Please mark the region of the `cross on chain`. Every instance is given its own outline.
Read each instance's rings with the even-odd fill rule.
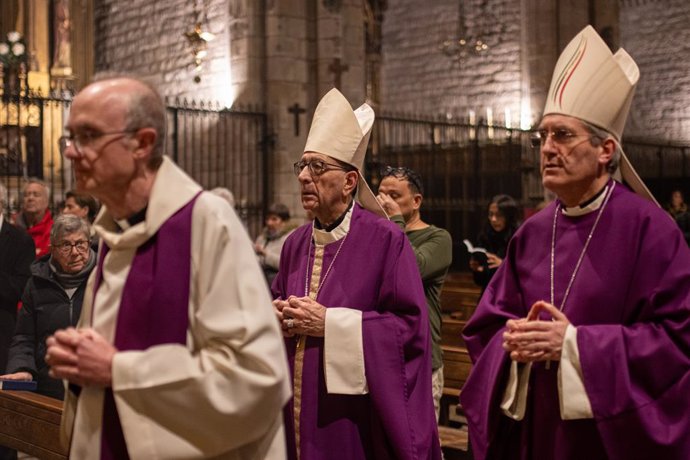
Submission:
[[[335,58],[331,63],[328,68],[329,71],[334,74],[334,84],[335,88],[340,89],[341,83],[341,77],[343,72],[349,71],[349,66],[345,64],[342,64],[340,58]]]
[[[294,135],[299,137],[299,118],[300,114],[307,112],[305,108],[300,107],[298,103],[294,103],[292,106],[288,107],[288,112],[294,115]]]

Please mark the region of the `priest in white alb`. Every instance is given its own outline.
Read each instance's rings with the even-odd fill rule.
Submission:
[[[94,224],[101,241],[97,265],[88,284],[78,329],[60,330],[49,339],[46,360],[51,366],[51,375],[69,381],[62,427],[73,459],[284,459],[285,449],[281,411],[290,394],[280,329],[276,326],[267,289],[250,241],[237,216],[225,200],[203,190],[162,153],[166,130],[165,105],[153,87],[134,78],[109,78],[90,84],[75,97],[61,144],[65,156],[72,161],[79,190],[97,197],[105,205]]]

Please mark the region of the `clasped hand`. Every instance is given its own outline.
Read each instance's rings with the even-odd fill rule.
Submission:
[[[49,373],[52,378],[65,379],[72,383],[82,386],[92,385],[105,387],[112,386],[112,362],[117,349],[113,346],[102,336],[92,329],[78,329],[70,328],[57,331],[46,340],[47,350],[45,361],[50,367]]]
[[[543,301],[538,301],[532,307],[526,318],[522,318],[514,320],[508,320],[506,324],[506,330],[503,335],[503,348],[509,353],[512,360],[524,363],[538,361],[559,361],[560,359],[566,328],[570,323],[566,316],[553,305]],[[552,320],[538,320],[540,311],[544,311],[552,315]]]
[[[325,307],[309,297],[303,297],[289,296],[287,300],[277,299],[273,301],[274,310],[285,337],[292,337],[300,335],[323,337],[325,333],[325,325],[326,307]]]

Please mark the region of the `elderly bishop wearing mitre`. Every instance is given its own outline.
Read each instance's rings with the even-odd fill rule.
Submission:
[[[474,366],[460,397],[470,425],[470,439],[476,459],[689,459],[690,451],[690,252],[679,229],[654,201],[621,149],[621,136],[639,74],[635,61],[622,49],[613,54],[590,25],[572,40],[559,57],[534,145],[540,150],[543,185],[557,195],[557,200],[526,222],[512,238],[504,261],[463,332]]]
[[[365,155],[375,116],[367,103],[353,111],[347,99],[335,88],[323,97],[316,109],[303,155],[293,167],[300,183],[302,206],[316,217],[314,221],[295,230],[287,240],[282,251],[279,273],[272,286],[276,313],[283,329],[293,381],[294,396],[285,411],[288,458],[293,459],[439,459],[440,451],[431,388],[431,356],[429,323],[424,293],[413,251],[403,232],[387,218],[361,174]]]

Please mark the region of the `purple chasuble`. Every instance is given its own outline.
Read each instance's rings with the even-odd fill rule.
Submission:
[[[325,247],[322,268],[324,274],[330,267],[330,272],[318,295],[317,302],[327,307],[344,307],[363,311],[362,324],[365,370],[369,393],[365,395],[327,394],[324,373],[324,338],[308,337],[305,346],[302,385],[302,401],[300,421],[300,460],[329,459],[437,459],[441,456],[431,390],[431,351],[429,322],[425,297],[414,253],[404,233],[394,224],[355,205],[349,233],[335,262],[331,265],[342,239],[329,244]],[[274,298],[287,298],[291,295],[305,297],[305,282],[312,273],[307,261],[314,262],[314,245],[310,245],[313,225],[307,224],[294,231],[284,245],[280,261],[280,269],[272,287]],[[285,408],[285,425],[289,459],[297,459],[296,450],[293,399]],[[296,339],[288,338],[285,342],[293,380],[296,348]]]
[[[159,344],[176,343],[185,345],[189,321],[188,313],[189,307],[192,211],[198,195],[165,222],[155,235],[138,248],[125,284],[118,312],[114,346],[120,351],[143,350]],[[120,460],[129,458],[112,390],[107,387],[104,397],[101,460]],[[94,289],[96,296],[102,277],[103,263],[109,248],[103,243],[100,255]]]
[[[526,221],[510,243],[507,256],[482,297],[476,311],[463,332],[474,366],[460,398],[470,426],[470,440],[476,459],[651,459],[690,459],[690,282],[690,252],[678,228],[662,209],[634,194],[621,184],[617,184],[596,228],[563,310],[569,321],[575,326],[585,389],[595,418],[563,421],[560,414],[557,384],[558,363],[552,363],[548,371],[542,363],[535,363],[531,373],[525,419],[517,423],[503,414],[499,406],[506,386],[509,358],[502,348],[502,334],[508,319],[525,317],[535,301],[550,299],[550,273],[551,239],[555,202]],[[558,216],[555,247],[554,302],[559,308],[581,251],[597,216],[596,211],[580,217]]]

